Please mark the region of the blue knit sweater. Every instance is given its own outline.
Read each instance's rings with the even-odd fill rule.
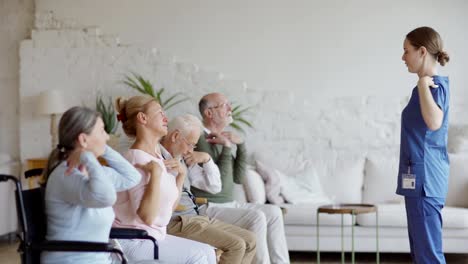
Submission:
[[[75,168],[71,175],[64,175],[67,168],[66,161],[63,162],[50,174],[46,189],[45,200],[47,220],[47,232],[46,239],[51,240],[71,240],[97,242],[108,242],[111,227],[114,217],[112,206],[116,200],[116,192],[128,189],[138,184],[141,179],[141,174],[118,153],[108,146],[103,157],[108,163],[109,167],[102,166],[91,152],[84,152],[80,158],[82,164],[86,166],[88,177]],[[87,263],[111,263],[110,255],[106,253],[80,253],[44,252],[41,257],[42,263],[76,263]]]

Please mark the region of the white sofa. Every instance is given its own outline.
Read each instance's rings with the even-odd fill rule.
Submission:
[[[379,220],[379,252],[410,252],[406,224],[406,215],[403,197],[396,195],[397,155],[368,155],[364,157],[344,158],[338,158],[334,164],[326,164],[325,168],[321,168],[321,162],[309,162],[308,166],[316,166],[324,193],[336,203],[370,203],[378,206]],[[468,189],[468,154],[450,154],[451,167],[449,192],[446,202],[446,207],[442,210],[443,220],[443,245],[445,253],[468,253]],[[326,202],[322,201],[317,203],[310,201],[305,203],[287,204],[280,204],[288,210],[284,216],[285,228],[289,251],[316,251],[316,216],[317,208]],[[320,251],[341,252],[341,217],[337,215],[330,215],[320,213]],[[355,252],[376,252],[375,213],[357,215],[355,223]],[[345,215],[345,247],[346,251],[351,251],[351,215]],[[261,192],[259,186],[249,186],[250,182],[243,182],[243,189],[249,197],[249,188],[255,191],[256,195]]]

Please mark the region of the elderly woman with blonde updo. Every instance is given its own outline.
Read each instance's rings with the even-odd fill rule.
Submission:
[[[177,159],[163,161],[159,145],[161,138],[167,134],[167,118],[161,106],[154,98],[142,96],[135,96],[128,99],[117,98],[116,105],[119,114],[118,118],[122,123],[123,129],[127,136],[135,139],[134,143],[126,153],[125,156],[129,162],[137,167],[142,175],[142,180],[137,186],[127,191],[118,194],[118,200],[114,207],[116,215],[114,226],[145,229],[152,236],[158,240],[159,252],[159,259],[164,262],[171,263],[216,263],[216,256],[213,248],[206,244],[166,234],[166,227],[170,220],[173,212],[178,203],[186,172]],[[153,246],[151,242],[146,240],[121,240],[121,244],[125,253],[130,260],[145,260],[153,258]],[[174,170],[179,173],[176,178],[167,172],[167,170]]]

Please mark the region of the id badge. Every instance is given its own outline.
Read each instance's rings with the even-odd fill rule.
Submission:
[[[403,173],[402,176],[402,188],[405,189],[415,189],[416,185],[416,175],[414,174],[407,173]]]

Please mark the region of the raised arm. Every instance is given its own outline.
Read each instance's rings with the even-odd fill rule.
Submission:
[[[161,167],[156,161],[151,161],[144,165],[135,165],[149,175],[149,181],[146,187],[141,200],[136,211],[137,214],[144,223],[148,225],[151,225],[158,214],[160,210],[160,182],[162,171]]]
[[[433,95],[431,89],[439,89],[437,85],[434,84],[432,77],[426,76],[420,78],[418,82],[418,92],[420,100],[420,106],[422,115],[425,123],[427,127],[431,130],[436,130],[440,128],[442,124],[444,116],[444,112],[443,111],[436,102]]]
[[[174,203],[173,205],[173,209],[174,211],[177,207],[179,203],[183,186],[187,172],[185,165],[181,164],[181,161],[173,158],[171,159],[164,160],[164,166],[165,164],[167,170],[170,171],[174,171],[176,175],[176,182],[178,193],[178,197]]]
[[[247,159],[247,153],[246,148],[244,143],[240,143],[242,144],[237,145],[236,158],[235,156],[234,163],[234,169],[233,174],[235,183],[240,184],[242,183],[242,180],[245,175],[246,171]]]
[[[104,169],[108,175],[112,178],[115,188],[117,192],[129,189],[137,185],[141,180],[141,174],[137,171],[135,167],[131,165],[128,161],[117,152],[108,146],[107,146],[104,154],[102,157],[105,159],[109,166],[105,166]]]
[[[76,154],[80,156],[80,162],[82,166],[81,170],[76,168],[71,170],[71,174],[67,175],[66,171],[68,170],[66,166],[57,168],[53,173],[57,173],[56,177],[61,180],[52,184],[48,184],[47,188],[54,188],[53,192],[58,193],[61,199],[71,204],[75,204],[92,208],[102,208],[112,206],[116,200],[116,191],[111,177],[107,175],[103,167],[98,161],[96,157],[90,152],[82,152]]]
[[[190,185],[207,192],[213,194],[215,194],[221,191],[222,187],[220,172],[218,167],[208,153],[193,151],[195,152],[190,153],[185,157],[185,161],[188,166],[187,178],[189,176]]]
[[[245,146],[244,141],[238,134],[228,131],[223,131],[222,134],[225,137],[233,144],[236,144],[237,147],[236,156],[234,159],[233,170],[233,174],[234,182],[238,184],[241,184],[246,171],[247,155],[246,149]]]

